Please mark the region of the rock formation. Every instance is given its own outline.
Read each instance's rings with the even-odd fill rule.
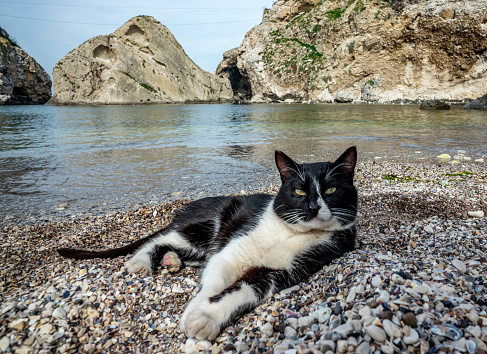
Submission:
[[[12,40],[6,31],[0,28],[0,105],[7,104],[43,104],[47,102],[51,96],[51,81],[49,76],[41,66]]]
[[[86,104],[92,105],[115,104],[175,103],[224,102],[233,100],[233,93],[229,81],[201,69],[190,59],[168,29],[150,16],[138,16],[129,20],[112,34],[94,37],[85,42],[70,52],[55,65],[53,72],[54,94],[48,104],[57,105]]]
[[[487,110],[487,94],[484,95],[466,104],[462,107],[465,109],[483,110]]]
[[[388,1],[344,0],[325,1],[313,0],[277,0],[271,9],[265,11],[262,23],[249,31],[238,48],[228,52],[217,73],[223,76],[228,72],[234,87],[238,87],[242,96],[250,96],[253,102],[283,101],[288,100],[322,102],[361,100],[379,102],[434,99],[451,100],[473,99],[487,92],[487,5],[486,1],[466,0],[392,0]],[[248,83],[249,89],[243,93],[238,81]]]
[[[421,110],[450,110],[452,106],[447,103],[440,100],[435,99],[433,100],[425,100],[421,102],[420,107]]]

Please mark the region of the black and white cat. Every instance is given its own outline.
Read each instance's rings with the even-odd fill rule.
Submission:
[[[137,252],[126,264],[127,271],[148,275],[155,272],[161,262],[172,272],[178,272],[184,265],[204,266],[199,292],[188,305],[182,316],[180,324],[188,337],[204,340],[214,340],[222,329],[264,300],[281,290],[297,284],[319,270],[334,259],[353,249],[356,235],[355,222],[357,211],[357,192],[353,184],[354,171],[357,155],[355,147],[350,147],[334,162],[299,164],[278,150],[274,157],[283,183],[276,196],[261,194],[245,196],[206,198],[189,203],[177,212],[172,221],[167,227],[129,245],[119,248],[100,252],[69,249],[64,248],[57,251],[63,256],[77,259],[100,258],[112,258]]]

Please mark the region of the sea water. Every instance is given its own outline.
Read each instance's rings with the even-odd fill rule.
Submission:
[[[398,161],[434,163],[437,155],[444,153],[455,154],[460,150],[473,159],[487,157],[487,112],[466,110],[456,106],[450,111],[422,111],[418,105],[290,104],[264,104],[246,105],[212,104],[208,105],[169,105],[78,107],[28,106],[0,106],[0,220],[23,218],[28,222],[38,222],[56,216],[73,217],[77,215],[104,213],[182,198],[195,198],[201,196],[245,191],[278,183],[278,175],[274,168],[274,151],[278,149],[301,162],[325,161],[335,158],[350,145],[357,145],[360,161]]]

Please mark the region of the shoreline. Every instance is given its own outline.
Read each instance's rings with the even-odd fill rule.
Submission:
[[[6,225],[2,227],[0,294],[0,351],[35,352],[42,350],[97,352],[111,351],[164,352],[224,351],[243,352],[255,351],[280,353],[313,352],[343,352],[349,350],[364,353],[377,350],[417,352],[435,349],[445,352],[487,352],[487,290],[483,284],[487,276],[487,218],[468,217],[468,211],[487,211],[487,168],[482,164],[443,165],[381,162],[358,164],[355,183],[359,191],[358,245],[356,250],[347,254],[288,292],[277,294],[223,331],[214,343],[187,340],[178,328],[179,318],[188,300],[196,293],[201,270],[189,267],[173,276],[164,271],[149,277],[126,273],[122,266],[129,256],[111,260],[68,260],[54,254],[58,247],[109,248],[128,243],[166,224],[175,208],[182,204],[181,200],[128,211],[32,225]],[[277,186],[269,185],[253,192],[274,192]]]

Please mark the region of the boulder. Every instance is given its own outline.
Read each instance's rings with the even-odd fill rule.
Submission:
[[[54,93],[49,103],[53,105],[81,105],[130,104],[173,103],[233,102],[233,92],[229,80],[204,71],[188,57],[181,46],[167,28],[150,16],[138,16],[129,20],[112,34],[91,38],[70,52],[55,65],[53,72]]]
[[[335,102],[340,103],[348,103],[353,102],[354,98],[353,95],[349,92],[345,90],[341,90],[337,92],[335,96]]]
[[[420,107],[421,110],[447,110],[451,109],[451,106],[447,103],[440,100],[434,99],[436,100],[425,100],[421,102]]]
[[[9,35],[6,31],[0,28],[0,105],[7,104],[43,104],[47,102],[51,96],[51,79],[44,69],[28,54],[21,48],[16,43]]]
[[[486,110],[487,110],[487,94],[470,102],[469,102],[462,107],[465,109]]]

